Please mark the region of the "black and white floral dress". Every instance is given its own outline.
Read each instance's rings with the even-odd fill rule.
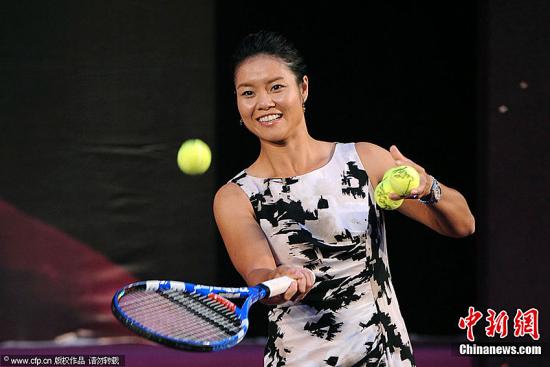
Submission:
[[[265,349],[264,366],[284,366],[414,366],[411,344],[399,308],[391,280],[388,262],[383,215],[375,203],[372,185],[356,151],[354,143],[343,144],[337,143],[331,158],[325,166],[303,175],[285,178],[261,178],[250,176],[244,171],[231,180],[242,188],[251,201],[257,220],[268,240],[277,264],[293,264],[311,269],[316,275],[316,284],[304,300],[295,304],[289,303],[273,307],[269,313],[268,341]]]

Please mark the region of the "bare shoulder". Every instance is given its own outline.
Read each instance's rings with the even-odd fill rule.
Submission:
[[[375,144],[368,142],[356,142],[355,145],[357,152],[361,155],[369,156],[370,155],[382,154],[382,152],[386,151],[385,149]]]
[[[368,142],[357,142],[355,145],[356,150],[366,170],[375,186],[381,179],[385,171],[395,165],[394,160],[389,151],[375,144]]]
[[[242,189],[236,184],[232,182],[228,182],[219,188],[215,196],[215,200],[232,200],[244,197],[246,196]]]
[[[222,213],[226,211],[233,212],[236,210],[247,210],[250,205],[250,203],[245,193],[236,183],[228,182],[221,187],[217,192],[214,198],[214,213]]]

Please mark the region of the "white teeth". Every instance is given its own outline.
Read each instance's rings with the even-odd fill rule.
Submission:
[[[262,117],[258,119],[258,121],[263,122],[270,122],[276,119],[280,118],[281,115],[279,114],[270,114],[272,115],[262,116]]]

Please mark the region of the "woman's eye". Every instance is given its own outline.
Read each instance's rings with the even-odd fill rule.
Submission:
[[[277,84],[272,86],[272,90],[276,91],[279,90],[280,90],[285,87],[283,86],[285,85]]]
[[[241,93],[241,96],[248,97],[249,97],[253,95],[253,92],[251,91],[245,91]]]

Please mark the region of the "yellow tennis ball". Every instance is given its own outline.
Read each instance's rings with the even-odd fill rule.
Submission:
[[[394,168],[390,168],[392,169],[388,169],[385,173],[382,179],[382,181],[388,179],[389,179],[389,177],[393,171]]]
[[[410,195],[411,191],[418,186],[420,182],[420,178],[418,173],[413,167],[404,165],[389,169],[384,176],[387,180],[388,179],[391,186],[392,191],[401,196],[406,196]]]
[[[189,139],[182,144],[177,155],[177,163],[179,167],[185,174],[192,175],[198,175],[207,171],[211,162],[211,151],[208,145],[200,139]]]
[[[389,180],[382,180],[377,186],[375,190],[375,200],[379,207],[386,210],[394,210],[400,207],[404,200],[403,199],[397,200],[393,200],[389,198],[389,193],[393,192]]]

